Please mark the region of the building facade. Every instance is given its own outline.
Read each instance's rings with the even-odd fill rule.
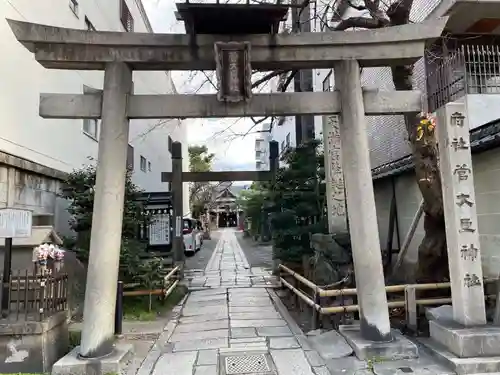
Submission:
[[[500,270],[500,231],[499,209],[487,202],[497,201],[500,191],[496,184],[499,167],[497,162],[500,152],[498,140],[500,111],[500,51],[497,35],[500,30],[500,18],[492,18],[500,9],[500,1],[479,1],[472,4],[465,1],[414,0],[410,18],[413,23],[436,17],[449,16],[444,36],[427,49],[426,56],[414,65],[412,81],[413,87],[424,92],[424,108],[432,113],[447,103],[454,102],[465,103],[471,131],[478,222],[483,260],[483,269],[486,277],[498,277]],[[396,202],[396,229],[392,243],[393,249],[399,249],[408,231],[422,198],[416,182],[406,128],[402,116],[368,117],[367,122],[381,245],[384,250],[387,246],[391,200]],[[362,84],[366,89],[394,90],[390,68],[365,68],[362,74]],[[423,222],[421,218],[404,262],[404,274],[411,277],[418,255],[418,247],[424,235]],[[339,1],[324,19],[331,20],[334,12],[338,20],[363,14],[348,5],[348,1]],[[334,89],[334,84],[330,71],[318,71],[316,75],[316,86],[318,90]]]
[[[473,3],[461,0],[414,0],[410,18],[413,23],[434,17],[449,16],[445,35],[429,47],[425,57],[414,65],[412,81],[414,88],[424,92],[424,108],[431,113],[445,104],[456,101],[465,103],[470,124],[477,207],[484,273],[488,277],[498,277],[500,273],[500,209],[494,202],[500,201],[500,190],[497,176],[500,176],[500,145],[500,44],[497,37],[500,32],[500,17],[492,16],[500,13],[500,1],[481,0]],[[387,248],[391,200],[395,199],[397,208],[396,223],[392,243],[393,249],[399,249],[408,231],[422,198],[416,182],[406,128],[402,116],[367,116],[367,126],[381,244],[382,249]],[[315,18],[311,27],[313,31],[325,31],[341,19],[357,16],[364,16],[363,12],[352,8],[347,0],[332,2]],[[364,68],[362,74],[362,84],[365,89],[394,90],[390,68]],[[417,261],[418,247],[423,237],[423,220],[421,219],[404,261],[403,273],[411,279],[411,274]],[[313,75],[315,91],[330,91],[336,89],[332,70],[316,70]],[[295,147],[294,136],[294,118],[272,127],[272,138],[282,144],[287,134],[291,134],[291,147]],[[315,120],[315,138],[322,138],[323,117],[317,116]]]
[[[264,171],[269,170],[270,166],[269,155],[270,157],[269,143],[272,139],[272,136],[270,132],[271,124],[269,123],[264,123],[260,128],[256,136],[255,141],[255,149],[256,171]]]
[[[104,75],[102,71],[74,71],[48,70],[39,65],[25,48],[17,42],[5,19],[9,18],[30,22],[92,31],[153,32],[141,0],[49,0],[41,2],[22,0],[9,0],[0,3],[0,38],[5,58],[0,61],[0,68],[4,73],[0,87],[0,110],[3,116],[2,131],[0,135],[0,150],[10,155],[34,162],[54,170],[66,173],[83,166],[96,162],[99,142],[100,122],[95,120],[41,119],[38,113],[40,93],[92,93],[102,89]],[[130,120],[128,163],[133,170],[133,181],[146,191],[165,191],[170,187],[160,179],[161,171],[171,171],[171,159],[168,151],[169,137],[186,145],[184,152],[185,171],[188,166],[186,129],[179,120]],[[139,94],[160,94],[175,93],[176,89],[168,72],[134,72],[134,93]],[[187,185],[184,189],[184,212],[189,212]]]

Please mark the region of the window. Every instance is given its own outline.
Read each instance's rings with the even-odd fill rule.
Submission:
[[[151,163],[152,162],[148,161],[148,171],[151,172]]]
[[[133,146],[129,144],[128,146],[127,153],[127,168],[131,171],[135,170],[134,169],[134,148]]]
[[[98,134],[98,120],[96,119],[84,119],[83,122],[83,132],[95,140],[97,140]]]
[[[85,27],[87,31],[96,31],[96,29],[89,19],[87,18],[89,17],[85,16]]]
[[[120,19],[122,24],[127,32],[133,32],[134,25],[134,21],[130,11],[127,5],[125,0],[121,0],[120,13]]]
[[[97,141],[98,139],[99,124],[99,120],[97,119],[84,119],[83,121],[83,125],[82,129],[84,133],[85,134],[93,139]],[[101,90],[100,90],[84,85],[83,88],[83,93],[86,94],[94,94],[101,93]]]
[[[141,155],[140,158],[140,167],[141,171],[146,172],[147,168],[147,162],[146,158]]]
[[[69,0],[69,6],[74,15],[78,18],[78,6],[79,8],[78,0]]]

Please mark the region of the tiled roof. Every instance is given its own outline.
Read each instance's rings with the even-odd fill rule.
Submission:
[[[477,153],[482,152],[500,146],[500,119],[499,119],[474,129],[470,131],[471,145],[471,153]],[[380,179],[386,177],[398,175],[407,171],[413,170],[414,166],[412,154],[410,154],[388,163],[384,164],[372,169],[372,176],[374,180]]]

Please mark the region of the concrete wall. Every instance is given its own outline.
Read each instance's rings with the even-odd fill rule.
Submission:
[[[10,207],[27,209],[32,211],[34,215],[47,215],[52,216],[52,221],[54,224],[56,231],[62,235],[68,235],[71,233],[68,223],[70,216],[66,210],[68,202],[58,196],[60,188],[61,180],[65,174],[58,171],[0,152],[0,207]]]
[[[70,0],[46,0],[42,1],[18,0],[0,1],[0,42],[4,58],[0,60],[0,71],[4,72],[0,89],[0,109],[3,125],[0,137],[0,150],[28,159],[61,171],[68,172],[91,162],[97,157],[98,137],[92,137],[83,133],[83,120],[42,120],[38,115],[39,94],[43,92],[64,93],[82,93],[84,85],[101,90],[103,83],[103,72],[49,70],[45,69],[36,62],[32,54],[16,41],[5,20],[6,18],[79,29],[84,29],[86,16],[97,30],[124,31],[120,18],[120,0],[78,0],[79,7],[76,16],[70,8]],[[187,145],[186,130],[180,121],[131,120],[130,142],[134,148],[134,180],[141,188],[151,191],[161,191],[166,189],[166,184],[160,182],[160,171],[170,171],[171,165],[170,155],[168,151],[168,136]],[[175,88],[169,74],[162,72],[135,72],[134,77],[134,91],[140,94],[158,94],[175,92]],[[148,32],[148,21],[141,16],[140,0],[125,0],[134,18],[134,32]],[[141,170],[140,165],[141,156],[147,159],[145,170]],[[188,210],[187,199],[184,206]]]
[[[497,278],[500,274],[500,148],[473,155],[473,164],[477,206],[478,224],[483,262],[483,271],[486,277]],[[399,234],[402,242],[408,231],[412,220],[421,200],[421,196],[417,186],[413,172],[409,172],[399,176],[395,177],[395,185],[399,224]],[[392,194],[392,187],[390,178],[375,180],[374,185],[381,244],[382,248],[386,248],[390,201]],[[404,261],[405,276],[410,276],[408,270],[413,269],[417,261],[418,247],[423,237],[423,219],[421,219]],[[395,239],[393,247],[398,247]]]
[[[65,312],[59,312],[41,322],[33,321],[21,322],[12,322],[0,326],[0,370],[4,373],[49,373],[54,363],[68,352],[69,344],[69,338],[67,317]]]

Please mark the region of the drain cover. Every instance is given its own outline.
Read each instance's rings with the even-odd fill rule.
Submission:
[[[252,355],[230,356],[225,358],[225,369],[227,375],[235,375],[257,373],[263,373],[270,372],[271,369],[266,358],[262,353],[258,355]]]

